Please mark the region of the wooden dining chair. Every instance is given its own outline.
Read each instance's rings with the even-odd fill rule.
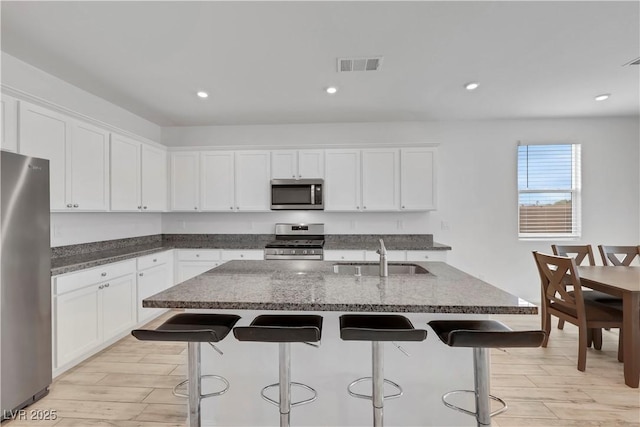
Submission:
[[[640,256],[640,246],[611,246],[599,245],[598,247],[602,259],[603,265],[622,266],[630,266],[636,257],[636,256]]]
[[[595,258],[592,250],[591,245],[551,245],[551,246],[554,255],[568,257],[572,257],[576,260],[576,265],[582,265],[585,260],[587,260],[589,264],[587,265],[595,266]],[[564,326],[564,319],[558,319],[558,329],[562,330]],[[596,349],[599,349],[596,344]]]
[[[547,333],[541,347],[547,346],[551,330],[551,315],[555,316],[577,326],[579,331],[578,356],[577,370],[584,371],[586,367],[586,353],[588,345],[590,329],[599,328],[622,328],[622,310],[589,301],[584,299],[575,260],[570,257],[557,256],[544,254],[534,251],[533,254],[541,281],[542,329]],[[565,289],[569,281],[574,291],[569,292]]]

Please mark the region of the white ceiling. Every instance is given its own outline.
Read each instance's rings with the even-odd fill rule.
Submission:
[[[615,116],[640,114],[640,67],[622,65],[640,56],[640,2],[400,2],[396,1],[360,2],[1,2],[1,50],[162,126],[396,121]],[[384,55],[383,67],[379,72],[336,73],[336,57]],[[462,84],[478,80],[482,85],[474,93],[465,91]],[[602,93],[612,93],[609,101],[595,102],[593,97]],[[203,88],[211,94],[207,100],[198,99],[194,93]],[[335,84],[340,92],[330,97],[323,89]]]

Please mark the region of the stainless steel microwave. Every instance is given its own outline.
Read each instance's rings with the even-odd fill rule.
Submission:
[[[271,210],[324,210],[323,193],[324,181],[321,179],[273,179],[271,182]]]

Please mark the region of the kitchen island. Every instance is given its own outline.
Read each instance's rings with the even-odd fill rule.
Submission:
[[[318,389],[318,401],[292,409],[292,425],[317,426],[367,425],[371,423],[371,402],[347,396],[346,386],[357,377],[370,375],[370,345],[365,342],[346,342],[339,339],[338,318],[344,312],[383,312],[402,313],[410,318],[416,328],[428,329],[426,342],[399,343],[412,356],[408,358],[390,343],[385,346],[385,377],[401,384],[406,392],[401,398],[385,401],[385,417],[387,425],[475,425],[475,419],[443,407],[440,396],[453,389],[473,388],[473,369],[471,349],[446,347],[425,324],[433,319],[482,319],[491,314],[537,314],[537,307],[441,262],[414,263],[428,270],[427,274],[372,276],[334,273],[336,264],[350,264],[321,261],[232,261],[144,300],[144,307],[233,312],[242,316],[237,326],[249,324],[255,316],[270,311],[297,313],[311,311],[324,317],[321,346],[317,349],[303,344],[292,346],[292,378]],[[260,399],[259,392],[262,387],[277,381],[278,346],[267,343],[243,343],[229,336],[219,345],[226,354],[221,357],[205,345],[202,354],[203,373],[214,373],[225,376],[231,383],[230,391],[222,397],[204,400],[202,408],[203,425],[276,425],[278,418],[277,409]],[[364,384],[360,392],[368,394]]]

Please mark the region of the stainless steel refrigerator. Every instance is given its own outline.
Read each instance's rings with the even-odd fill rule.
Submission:
[[[1,228],[0,269],[0,398],[3,419],[15,417],[16,411],[46,395],[52,379],[52,348],[50,250],[49,165],[50,161],[2,151],[0,167]]]

